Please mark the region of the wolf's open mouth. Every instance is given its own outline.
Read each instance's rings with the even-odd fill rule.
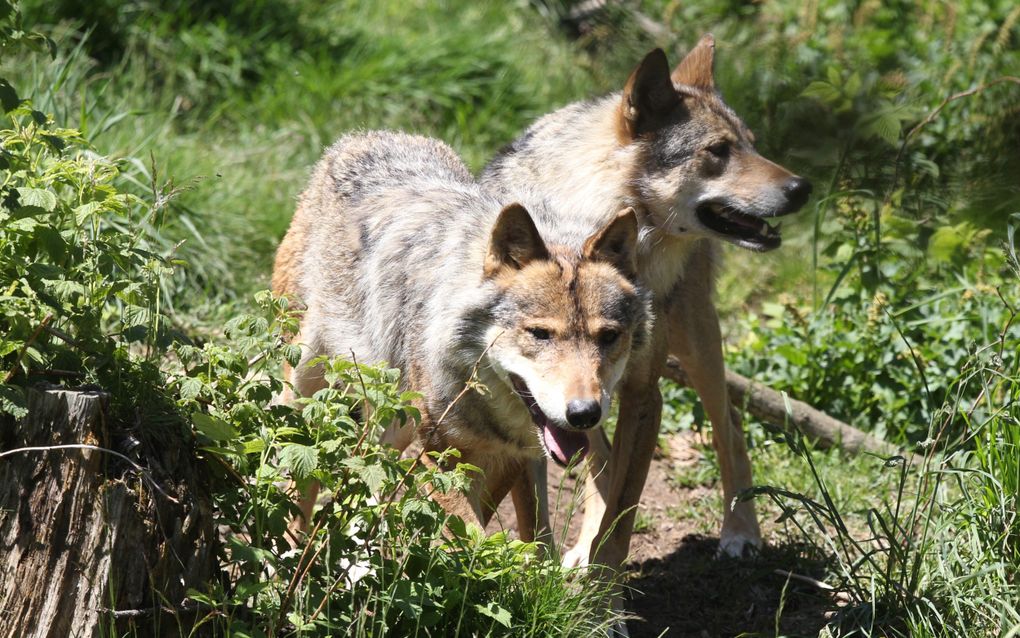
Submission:
[[[772,250],[779,247],[782,241],[780,229],[781,223],[771,226],[761,218],[741,211],[734,207],[718,202],[706,202],[697,207],[696,214],[700,222],[709,229],[719,234],[729,241],[745,248],[761,252]]]
[[[566,430],[552,423],[542,411],[529,388],[521,378],[511,373],[510,378],[515,391],[527,407],[533,422],[539,430],[539,437],[546,450],[553,459],[562,466],[566,466],[579,452],[582,459],[588,454],[588,436],[583,432]]]

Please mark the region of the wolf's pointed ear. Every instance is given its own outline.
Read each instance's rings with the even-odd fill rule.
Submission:
[[[520,269],[533,260],[549,259],[549,253],[529,213],[521,204],[513,203],[503,208],[498,217],[492,232],[487,255],[484,264],[484,273],[487,278],[494,277],[505,268]]]
[[[633,208],[626,208],[617,214],[614,220],[586,240],[583,250],[583,257],[588,259],[608,262],[619,270],[629,279],[637,275],[637,252],[638,224],[636,214]]]
[[[668,61],[662,49],[656,49],[648,53],[629,78],[624,88],[621,107],[621,124],[627,135],[632,139],[645,132],[654,129],[663,122],[673,109],[680,104],[680,98],[670,78]]]
[[[703,89],[714,89],[714,37],[710,34],[705,34],[696,45],[678,65],[673,72],[671,76],[673,82]]]

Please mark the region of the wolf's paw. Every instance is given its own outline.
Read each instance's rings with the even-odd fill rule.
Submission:
[[[564,567],[569,568],[573,568],[586,567],[589,563],[589,554],[588,547],[583,544],[578,544],[563,554],[561,562]]]
[[[719,547],[717,555],[738,558],[750,557],[756,555],[761,548],[763,544],[760,536],[736,532],[728,532],[724,529],[721,535]]]
[[[629,632],[625,621],[621,620],[615,623],[611,628],[609,634],[613,638],[629,638]]]

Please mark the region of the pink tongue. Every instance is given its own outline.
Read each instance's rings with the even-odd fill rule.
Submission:
[[[581,452],[580,461],[588,454],[588,436],[582,432],[570,432],[547,422],[542,427],[542,433],[544,442],[554,459],[562,466],[566,466],[575,455]]]

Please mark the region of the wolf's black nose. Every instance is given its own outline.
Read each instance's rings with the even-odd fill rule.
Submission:
[[[806,179],[799,177],[793,177],[783,185],[783,190],[788,200],[786,212],[793,212],[801,208],[807,201],[812,191],[812,184]]]
[[[566,415],[568,422],[573,426],[579,428],[589,428],[595,426],[599,421],[601,417],[601,407],[599,402],[595,400],[572,400],[567,403]]]

